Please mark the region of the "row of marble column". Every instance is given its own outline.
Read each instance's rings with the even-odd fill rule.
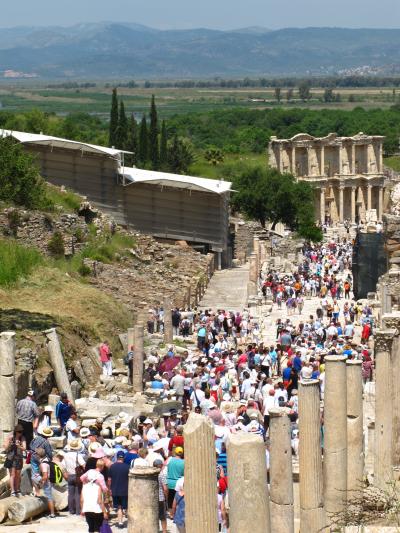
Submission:
[[[384,190],[383,186],[369,185],[366,186],[367,196],[367,200],[365,206],[366,211],[372,209],[372,187],[378,187],[378,206],[377,213],[378,219],[382,219],[383,209]],[[323,187],[319,188],[320,194],[320,222],[324,223],[326,216],[326,188]],[[359,186],[350,186],[351,194],[351,214],[350,221],[355,224],[356,220],[356,193]],[[339,215],[339,223],[344,223],[344,194],[345,186],[339,186],[339,207],[338,211]]]
[[[324,458],[322,462],[320,393],[318,380],[303,381],[299,385],[299,433],[300,533],[315,533],[329,530],[333,518],[345,511],[349,493],[362,490],[364,469],[362,390],[361,361],[347,361],[345,356],[327,356],[324,420]],[[251,529],[252,533],[295,533],[291,439],[291,422],[285,409],[277,408],[270,411],[270,487],[268,491],[265,446],[262,438],[253,434],[241,433],[231,435],[227,443],[227,455],[229,479],[229,520],[231,533],[240,533]],[[214,428],[212,423],[207,417],[192,413],[185,427],[185,464],[184,489],[186,504],[186,533],[214,533],[218,532]],[[136,531],[139,523],[142,533],[153,533],[156,529],[145,529],[142,523],[144,514],[137,504],[138,493],[135,479],[148,475],[150,470],[135,469],[131,474],[130,509],[129,516],[130,532]],[[157,510],[154,506],[152,524],[156,522]]]
[[[356,145],[352,143],[351,150],[351,156],[346,149],[347,154],[347,158],[342,158],[342,147],[337,146],[336,169],[338,174],[355,175],[361,173],[370,173],[374,172],[378,173],[382,172],[383,166],[383,153],[382,144],[380,144],[377,156],[373,155],[370,161],[369,147],[373,148],[373,145],[365,145],[365,152],[364,157],[365,163],[364,168],[360,167],[356,160]],[[328,174],[325,163],[325,146],[321,145],[317,147],[306,146],[307,158],[306,164],[307,170],[307,176],[323,176]],[[279,148],[279,168],[281,172],[287,171],[299,176],[296,166],[296,146],[292,146],[290,155],[289,150],[285,150],[287,154],[287,160],[289,167],[285,166],[283,155],[284,150],[281,144]],[[305,147],[298,147],[303,150]]]

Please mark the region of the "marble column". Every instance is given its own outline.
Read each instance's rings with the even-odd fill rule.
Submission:
[[[399,472],[400,470],[400,387],[396,378],[392,382],[392,458],[392,466]],[[392,357],[392,371],[394,376],[398,376],[400,373],[400,340],[399,333],[400,329],[396,328],[398,333],[393,337],[391,357]],[[395,324],[400,326],[400,317],[396,317]]]
[[[300,381],[299,388],[299,433],[300,437],[299,454],[300,516],[300,533],[318,533],[325,527],[326,521],[323,500],[323,483],[322,468],[320,410],[320,389],[318,380]]]
[[[355,144],[352,144],[352,148],[351,146],[352,152],[352,163],[351,161],[352,174],[354,174],[354,176],[357,172],[356,165],[356,149]]]
[[[392,403],[391,401],[393,388],[392,377],[393,370],[391,353],[392,349],[392,344],[396,330],[387,329],[383,330],[375,331],[374,337],[375,365],[376,370],[375,397],[375,442],[374,449],[375,453],[374,466],[374,485],[383,490],[387,488],[387,483],[392,480],[392,468],[393,442],[392,438],[393,428],[392,420],[393,416]]]
[[[341,223],[341,225],[344,221],[344,188],[345,187],[341,186],[339,188],[339,223]]]
[[[324,503],[327,514],[332,514],[344,511],[347,499],[347,397],[346,356],[331,355],[325,357],[325,378],[324,411],[324,460],[323,464],[324,482]]]
[[[16,396],[15,377],[15,359],[16,351],[15,332],[5,331],[0,334],[0,393],[2,413],[0,417],[0,448],[2,451],[4,442],[9,435],[13,432],[15,424],[15,400]]]
[[[379,153],[378,166],[379,164],[378,171],[379,173],[383,173],[383,144],[381,141],[379,144]]]
[[[362,373],[361,369],[362,365],[362,360],[346,360],[347,389],[347,490],[354,493],[349,492],[349,498],[356,495],[354,491],[358,491],[362,488],[364,475],[364,450],[363,427],[363,396]]]
[[[50,359],[50,363],[54,373],[57,386],[60,393],[63,392],[67,393],[68,398],[72,399],[72,392],[60,344],[58,336],[55,327],[45,331],[47,347]]]
[[[356,187],[352,186],[351,189],[351,221],[354,225],[356,218]]]
[[[214,426],[209,418],[196,413],[191,413],[187,422],[184,427],[185,451],[185,471],[184,480],[186,523],[186,533],[214,533],[218,530],[217,519],[217,494],[216,471],[215,436]],[[230,500],[231,509],[234,503]]]
[[[296,175],[296,148],[294,145],[292,148],[291,171],[291,172],[295,177]]]
[[[144,353],[144,326],[140,324],[134,326],[134,354],[132,366],[132,387],[134,392],[143,392],[143,375]]]
[[[370,210],[372,205],[372,185],[368,184],[367,187],[367,210]]]
[[[278,531],[281,533],[294,533],[293,481],[292,464],[291,433],[291,423],[288,415],[286,409],[283,408],[269,409],[270,419],[270,488],[271,532]]]
[[[128,509],[127,513],[128,519],[128,533],[154,533],[159,531],[159,489],[158,476],[160,472],[159,468],[143,466],[131,469],[129,473],[128,504]]]
[[[134,328],[128,328],[127,333],[127,350],[128,352],[132,349],[132,345],[133,347],[135,342],[134,339]]]
[[[250,263],[249,268],[249,280],[252,282],[257,284],[258,278],[257,262],[257,258],[255,253],[251,253],[250,255],[249,262]]]
[[[320,149],[320,172],[321,176],[325,176],[325,154],[324,145],[322,145]]]
[[[173,343],[173,337],[172,316],[172,310],[171,312],[172,306],[171,299],[167,297],[163,301],[164,319],[164,343],[167,345]]]
[[[321,224],[324,224],[325,222],[325,188],[323,187],[321,187],[320,192],[320,220]]]
[[[271,527],[267,478],[265,446],[261,437],[250,433],[240,432],[231,434],[227,446],[229,482],[229,510],[230,533],[242,533],[251,530],[252,533],[276,533]],[[216,532],[215,528],[212,533]]]
[[[378,189],[378,220],[382,221],[383,215],[383,196],[384,192],[382,184]]]
[[[312,175],[311,160],[311,147],[307,147],[307,175],[310,176]]]

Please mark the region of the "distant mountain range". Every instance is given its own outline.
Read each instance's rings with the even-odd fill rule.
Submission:
[[[13,77],[34,74],[41,78],[98,79],[141,79],[225,77],[297,75],[325,75],[364,67],[381,70],[386,74],[398,71],[400,63],[400,29],[289,28],[274,31],[258,27],[253,27],[227,31],[205,29],[179,30],[158,30],[131,23],[91,23],[65,27],[18,27],[0,30],[0,77],[6,75]]]

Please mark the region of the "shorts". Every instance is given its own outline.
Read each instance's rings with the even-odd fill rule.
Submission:
[[[166,520],[167,516],[166,511],[166,502],[164,501],[159,501],[159,520],[161,521]]]
[[[45,497],[48,501],[53,501],[52,487],[52,483],[48,481],[43,485],[42,490],[43,488],[43,493]]]
[[[114,496],[112,497],[113,501],[113,508],[116,509],[119,507],[120,507],[124,510],[128,509],[127,508],[127,501],[128,497],[126,496]]]

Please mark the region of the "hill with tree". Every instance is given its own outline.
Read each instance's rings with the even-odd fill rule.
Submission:
[[[202,29],[178,30],[158,30],[135,24],[107,23],[81,24],[69,27],[37,27],[0,29],[0,71],[12,70],[45,78],[100,79],[133,78],[195,78],[219,76],[290,75],[327,75],[359,68],[363,68],[368,73],[377,70],[382,74],[398,73],[400,62],[400,29],[294,28],[271,31],[260,28],[225,31]]]

